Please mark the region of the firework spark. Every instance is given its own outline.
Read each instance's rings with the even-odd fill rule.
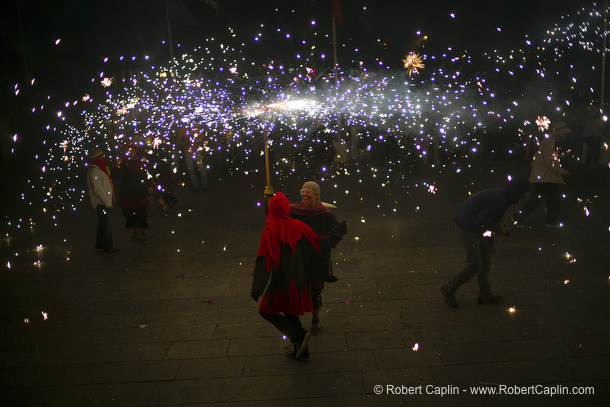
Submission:
[[[538,116],[536,123],[540,131],[542,131],[542,132],[548,129],[551,122],[546,116]]]
[[[406,69],[410,79],[413,73],[419,74],[418,69],[424,69],[425,67],[422,57],[416,53],[411,53],[403,59],[404,68]]]

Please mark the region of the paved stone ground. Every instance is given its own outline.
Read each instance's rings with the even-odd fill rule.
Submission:
[[[544,228],[542,210],[532,216],[530,229],[513,229],[510,238],[501,237],[492,272],[494,291],[506,296],[502,305],[476,305],[476,281],[469,282],[458,294],[459,309],[448,309],[438,290],[466,261],[449,217],[457,205],[472,192],[502,184],[508,170],[519,169],[520,163],[487,163],[461,171],[430,172],[387,180],[368,168],[321,183],[323,200],[337,204],[336,217],[349,221],[349,233],[333,253],[339,282],[329,285],[323,295],[322,334],[310,340],[311,358],[304,364],[284,357],[287,343],[273,327],[258,316],[257,305],[249,297],[252,268],[264,222],[263,210],[256,205],[262,198],[264,175],[259,173],[214,180],[212,192],[182,192],[180,208],[163,217],[158,205],[150,207],[150,245],[131,242],[131,231],[123,231],[120,211],[113,212],[114,240],[121,252],[112,256],[93,253],[95,213],[87,202],[72,212],[44,216],[31,227],[27,218],[4,223],[1,243],[0,288],[0,405],[5,406],[300,406],[399,406],[403,405],[496,406],[605,406],[610,404],[610,230],[608,173],[589,186],[582,178],[568,182],[562,209],[565,227],[556,231]],[[552,391],[567,392],[580,385],[594,395],[476,395],[471,388],[477,385],[491,391]],[[276,189],[296,194],[303,179],[289,177]],[[424,394],[387,394],[390,387]],[[437,186],[436,194],[429,193],[426,183]],[[309,326],[309,314],[302,319]]]

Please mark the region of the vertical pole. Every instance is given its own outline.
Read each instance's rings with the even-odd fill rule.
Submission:
[[[603,29],[603,34],[602,57],[602,73],[601,84],[600,105],[600,109],[605,113],[605,104],[604,100],[605,94],[605,68],[606,58],[607,26],[608,2],[608,0],[605,0],[604,11],[603,16],[604,20]]]
[[[20,36],[22,49],[24,67],[25,79],[26,83],[25,84],[29,104],[31,105],[31,80],[29,70],[28,60],[27,55],[26,44],[24,34],[22,18],[19,1],[16,0],[15,5],[16,5]]]
[[[336,75],[336,70],[338,66],[337,51],[336,30],[336,26],[335,19],[331,17],[332,21],[333,44],[334,66],[335,72]]]
[[[264,148],[265,158],[266,178],[266,186],[270,188],[270,174],[269,163],[268,142],[268,137],[266,131],[264,131]]]
[[[171,30],[169,14],[167,0],[165,0],[166,18],[167,22],[168,34],[169,45],[170,51],[170,57],[173,62],[174,57],[173,52],[173,48]]]

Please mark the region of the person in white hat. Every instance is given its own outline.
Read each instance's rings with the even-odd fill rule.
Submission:
[[[113,208],[113,194],[112,183],[109,169],[102,150],[96,148],[91,151],[88,157],[87,180],[87,184],[89,192],[90,200],[97,213],[97,221],[95,250],[99,252],[111,254],[118,252],[118,249],[113,247],[112,233],[110,219],[110,212]]]
[[[559,153],[555,145],[555,139],[562,140],[572,131],[567,126],[565,122],[561,121],[555,124],[552,131],[548,134],[544,134],[542,138],[539,142],[539,147],[533,158],[532,165],[532,170],[529,179],[532,187],[520,211],[511,218],[514,225],[519,228],[525,228],[523,221],[531,215],[540,205],[543,199],[546,203],[546,211],[545,226],[550,227],[560,227],[559,215],[560,209],[561,195],[559,187],[564,181],[563,177],[572,173],[562,167],[560,163]]]

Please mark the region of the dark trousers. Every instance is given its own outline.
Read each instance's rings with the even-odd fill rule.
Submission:
[[[555,225],[559,223],[559,212],[561,197],[559,188],[559,184],[544,182],[533,182],[529,193],[520,211],[514,218],[519,223],[528,217],[539,207],[544,199],[546,202],[546,224]]]
[[[101,204],[96,206],[97,217],[96,240],[95,246],[104,250],[108,250],[113,247],[112,233],[110,219],[110,211],[103,205]]]
[[[586,161],[586,166],[597,166],[599,162],[601,151],[601,139],[594,137],[588,137],[583,140],[587,144]]]
[[[479,293],[482,296],[489,296],[491,292],[489,281],[491,261],[491,253],[487,238],[480,232],[466,232],[456,227],[457,233],[467,255],[467,266],[455,275],[453,279],[448,282],[447,287],[451,293],[455,293],[459,287],[476,275],[478,277]]]
[[[122,208],[122,213],[126,220],[125,228],[127,229],[135,226],[136,227],[142,229],[148,229],[148,224],[147,209],[145,206],[140,208],[130,209],[126,208]]]
[[[263,313],[259,308],[259,313],[264,319],[268,321],[291,340],[292,343],[301,343],[307,332],[302,326],[299,317],[290,315],[285,313],[271,315]]]

